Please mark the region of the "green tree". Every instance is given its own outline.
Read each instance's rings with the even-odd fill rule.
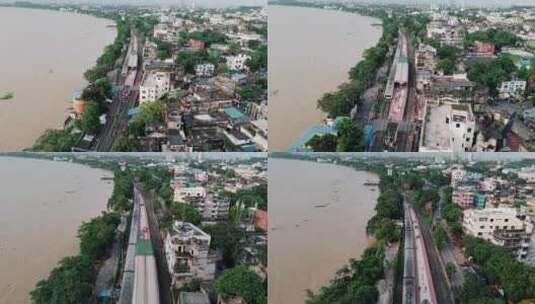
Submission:
[[[530,298],[535,294],[535,268],[534,268],[516,260],[512,253],[503,247],[499,247],[487,241],[472,237],[465,237],[464,242],[464,247],[467,254],[473,257],[474,262],[481,266],[491,283],[500,284],[503,288],[507,299],[517,302],[523,299]]]
[[[486,87],[493,96],[497,96],[498,92],[498,86],[504,81],[508,80],[513,72],[517,69],[510,56],[505,55],[501,55],[494,59],[489,63],[481,61],[475,61],[469,64],[467,68],[467,73],[468,79],[475,82],[481,86]]]
[[[226,267],[233,267],[236,265],[238,254],[241,252],[242,246],[241,240],[245,237],[245,231],[233,223],[225,222],[220,222],[214,225],[203,227],[205,232],[206,232],[212,236],[210,247],[221,250],[223,258],[223,262]]]
[[[456,64],[453,60],[449,59],[442,59],[440,60],[439,60],[436,66],[436,69],[441,71],[445,74],[443,75],[450,75],[454,74],[456,66]]]
[[[447,234],[446,233],[442,226],[436,226],[434,227],[433,236],[433,240],[437,248],[440,249],[444,248],[445,245],[448,240]]]
[[[401,234],[396,224],[393,220],[389,219],[383,219],[381,223],[378,224],[374,231],[375,231],[374,236],[377,240],[383,240],[389,242],[394,242],[399,241]]]
[[[86,102],[85,108],[83,112],[79,121],[79,126],[82,131],[87,134],[96,134],[100,127],[100,122],[99,118],[101,113],[99,107],[97,103],[93,101],[88,101],[90,102]]]
[[[200,213],[192,206],[184,203],[174,202],[171,205],[171,213],[174,219],[182,221],[191,223],[195,225],[199,225],[202,220]]]
[[[337,136],[332,134],[326,134],[322,135],[316,134],[306,143],[306,146],[310,147],[314,152],[334,152],[336,151],[337,141]]]
[[[356,152],[364,150],[364,134],[362,129],[358,127],[356,123],[352,119],[348,118],[344,118],[336,124],[335,128],[337,132],[337,146],[336,148],[337,152]]]
[[[113,189],[111,197],[109,198],[107,206],[112,209],[119,212],[131,210],[132,206],[133,190],[133,181],[134,177],[130,170],[123,171],[119,170],[114,170],[114,178]]]
[[[247,59],[245,63],[249,68],[251,71],[255,72],[267,68],[267,45],[264,44],[259,47],[251,54],[251,58]]]
[[[214,284],[214,288],[217,294],[225,299],[230,298],[238,297],[243,299],[246,304],[263,304],[267,303],[267,295],[264,283],[261,277],[256,274],[255,272],[248,270],[246,266],[238,266],[224,271]]]
[[[106,249],[112,244],[115,235],[115,231],[121,219],[117,213],[104,213],[103,215],[92,219],[88,222],[84,222],[79,229],[78,234],[80,241],[80,254],[89,256],[93,259],[97,259],[102,257],[106,253]]]
[[[208,46],[215,43],[224,43],[228,40],[227,36],[223,33],[218,31],[210,30],[205,30],[203,31],[198,31],[192,32],[189,34],[189,38],[193,39],[200,40],[206,43]]]
[[[48,278],[42,280],[37,283],[35,289],[30,293],[32,304],[46,304],[55,303],[68,304],[87,303],[92,294],[94,276],[92,263],[90,258],[86,256],[76,256],[72,257],[67,257],[61,260],[58,265],[51,272]]]
[[[95,82],[89,84],[82,92],[82,97],[81,95],[82,100],[89,101],[94,101],[100,104],[102,104],[106,99],[111,97],[112,88],[110,82],[105,78],[96,79]]]
[[[140,104],[140,111],[139,115],[143,120],[146,125],[154,125],[163,123],[164,119],[163,114],[164,116],[164,103],[159,100],[155,101],[147,102]]]
[[[447,204],[443,209],[443,216],[449,224],[459,222],[461,218],[463,213],[461,208],[458,205],[454,204]]]
[[[61,129],[56,130],[52,129],[48,129],[39,137],[31,148],[32,151],[47,152],[71,152],[71,148],[75,145],[77,140],[80,135],[78,134],[71,134],[71,131],[67,129]]]

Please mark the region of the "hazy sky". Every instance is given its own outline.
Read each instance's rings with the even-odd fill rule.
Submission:
[[[175,5],[179,5],[182,3],[188,4],[194,2],[196,6],[209,7],[241,6],[253,6],[266,5],[267,0],[28,0],[29,2],[42,3],[83,3],[106,4],[154,4]],[[10,3],[16,0],[0,0],[0,3]]]
[[[439,4],[443,3],[444,4],[450,3],[455,4],[455,3],[460,4],[466,3],[466,6],[493,6],[526,5],[535,5],[535,0],[353,0],[355,1],[347,0],[330,0],[333,2],[351,2],[380,3],[401,3],[405,4],[409,3],[414,4],[414,3],[421,4],[428,4],[432,3]]]

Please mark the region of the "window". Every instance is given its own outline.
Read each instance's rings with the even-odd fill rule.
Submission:
[[[468,128],[467,131],[467,133],[471,133],[472,129],[470,128]]]
[[[456,126],[456,128],[460,128],[460,123],[457,123]]]

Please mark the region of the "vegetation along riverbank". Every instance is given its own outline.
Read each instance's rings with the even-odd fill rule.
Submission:
[[[271,1],[270,4],[306,7],[325,9],[333,9],[375,18],[380,20],[383,31],[382,35],[375,46],[365,50],[362,60],[358,62],[349,70],[349,81],[340,85],[336,91],[325,93],[317,102],[317,107],[327,114],[327,120],[334,124],[332,131],[324,134],[316,134],[305,143],[303,150],[309,150],[319,152],[328,152],[332,151],[345,152],[353,152],[364,151],[365,145],[364,125],[372,113],[379,113],[384,111],[385,103],[382,92],[387,82],[387,72],[394,56],[395,47],[399,31],[401,30],[413,37],[422,35],[429,20],[422,16],[409,16],[405,14],[388,13],[383,6],[349,6],[338,4],[311,3],[289,0]]]

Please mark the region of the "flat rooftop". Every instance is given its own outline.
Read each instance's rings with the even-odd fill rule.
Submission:
[[[442,105],[438,106],[432,105],[427,105],[427,115],[423,131],[423,136],[421,146],[428,150],[445,151],[451,150],[451,147],[449,137],[449,129],[445,123],[446,118],[450,112],[452,106],[448,105]]]
[[[153,87],[159,84],[161,78],[168,78],[171,76],[168,74],[170,73],[158,71],[160,72],[150,72],[144,80],[142,85],[145,87]]]

